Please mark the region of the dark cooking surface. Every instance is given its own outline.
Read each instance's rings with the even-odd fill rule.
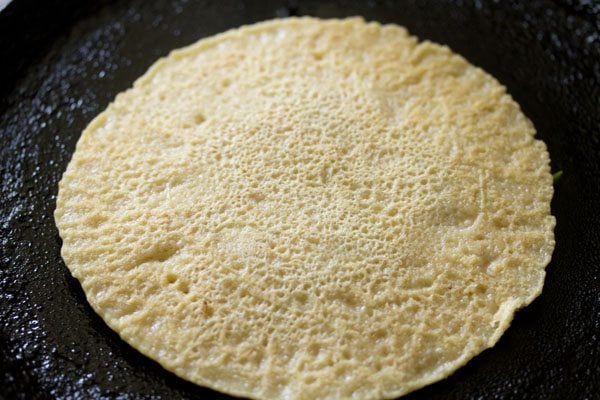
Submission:
[[[0,117],[0,161],[3,191],[0,201],[0,398],[228,398],[180,380],[123,343],[91,310],[78,283],[71,278],[59,255],[60,243],[53,219],[57,183],[69,160],[82,128],[120,91],[128,87],[157,58],[174,48],[238,25],[290,14],[309,14],[324,17],[355,15],[406,25],[414,34],[446,44],[502,81],[536,125],[540,137],[548,143],[554,170],[563,169],[552,206],[558,221],[556,235],[557,244],[542,296],[520,313],[496,347],[481,354],[448,379],[411,394],[405,399],[477,399],[481,398],[576,399],[600,399],[600,213],[593,208],[600,204],[600,4],[582,0],[513,2],[477,1],[312,1],[308,2],[262,1],[151,1],[15,0],[0,15]]]

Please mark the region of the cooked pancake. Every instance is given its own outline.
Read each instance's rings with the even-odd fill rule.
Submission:
[[[62,255],[73,276],[79,280],[92,307],[126,342],[184,379],[231,394],[260,399],[375,399],[396,397],[448,376],[478,353],[494,345],[508,327],[515,311],[539,296],[554,243],[550,201],[553,193],[548,154],[544,143],[534,138],[535,129],[499,82],[446,47],[416,39],[400,26],[365,22],[361,19],[331,20],[300,18],[265,22],[204,39],[157,62],[132,88],[120,94],[84,131],[60,185],[55,218],[63,240]]]

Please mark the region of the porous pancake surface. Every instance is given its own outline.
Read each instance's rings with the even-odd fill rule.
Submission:
[[[55,218],[63,241],[62,256],[98,314],[129,344],[183,378],[227,393],[261,399],[372,399],[396,397],[445,377],[496,342],[509,325],[515,310],[531,302],[540,292],[554,245],[554,219],[550,214],[552,179],[545,144],[534,138],[535,129],[500,83],[445,47],[411,37],[403,27],[365,22],[361,19],[325,20],[302,18],[266,22],[227,32],[175,51],[157,63],[86,127],[60,185]]]

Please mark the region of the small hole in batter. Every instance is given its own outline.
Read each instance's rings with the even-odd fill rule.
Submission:
[[[194,118],[196,124],[202,124],[206,119],[206,117],[201,113],[197,113]]]
[[[183,282],[183,281],[179,283],[177,289],[178,287],[178,290],[185,294],[189,293],[189,286],[187,282]]]

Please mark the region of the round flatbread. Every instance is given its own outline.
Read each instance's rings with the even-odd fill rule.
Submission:
[[[553,192],[548,153],[519,107],[496,80],[444,46],[418,41],[399,26],[365,22],[361,19],[331,20],[301,18],[265,22],[204,39],[161,60],[86,127],[60,185],[55,218],[63,240],[62,255],[71,273],[79,280],[93,309],[128,343],[182,378],[231,394],[263,399],[371,399],[396,397],[448,376],[478,353],[496,343],[517,310],[539,296],[554,243],[550,202]]]

